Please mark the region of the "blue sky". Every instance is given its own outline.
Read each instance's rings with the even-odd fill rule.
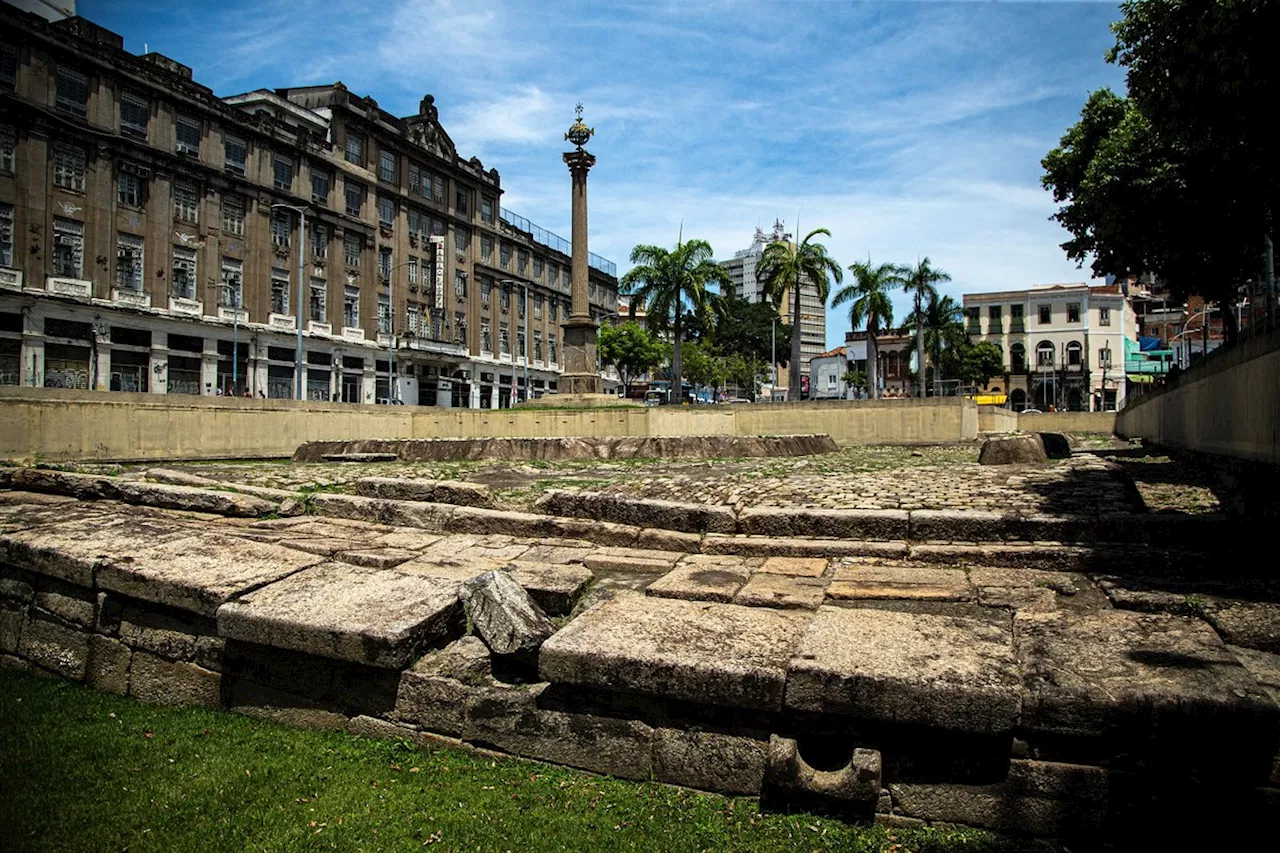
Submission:
[[[754,228],[782,218],[790,230],[826,226],[834,233],[827,246],[844,266],[859,258],[911,263],[924,254],[954,277],[946,292],[955,294],[1088,279],[1058,248],[1067,235],[1047,219],[1055,207],[1039,183],[1039,161],[1075,119],[1089,92],[1104,85],[1123,90],[1121,72],[1102,61],[1118,11],[1114,3],[804,2],[468,2],[457,0],[184,0],[80,0],[79,13],[125,35],[127,49],[159,51],[193,67],[196,78],[222,96],[258,88],[342,82],[400,116],[415,113],[422,94],[434,93],[442,122],[464,156],[477,156],[502,174],[505,206],[562,235],[569,235],[569,177],[560,157],[577,100],[598,134],[588,147],[599,159],[590,176],[591,248],[625,268],[635,243],[674,244],[679,230],[708,240],[721,258],[749,245]],[[838,346],[849,323],[844,309],[828,315],[828,343]]]

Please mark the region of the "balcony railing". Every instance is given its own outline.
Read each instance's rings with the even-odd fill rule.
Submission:
[[[1024,321],[1020,318],[1016,319],[1011,319],[1009,331],[1013,334],[1018,334],[1025,333]]]
[[[572,258],[572,248],[570,242],[555,234],[544,229],[527,219],[504,208],[500,211],[501,219],[514,227],[530,234],[535,241]],[[615,278],[617,274],[616,264],[594,253],[588,252],[588,265]]]
[[[989,322],[988,330],[988,334],[1003,334],[1003,328],[1002,323],[998,320],[993,320]]]

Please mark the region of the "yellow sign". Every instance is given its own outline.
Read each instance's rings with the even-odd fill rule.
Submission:
[[[1004,405],[1007,401],[1007,395],[1003,394],[985,394],[983,395],[977,395],[973,397],[974,401],[979,405]]]

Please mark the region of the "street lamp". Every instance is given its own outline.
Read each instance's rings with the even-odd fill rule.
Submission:
[[[398,398],[394,386],[393,356],[394,334],[394,318],[393,279],[392,273],[397,269],[418,263],[417,259],[412,259],[389,267],[383,271],[385,275],[388,293],[388,402],[392,403]]]
[[[502,279],[499,283],[505,286],[512,286],[519,285],[523,290],[523,298],[522,305],[524,317],[524,344],[521,355],[524,359],[525,400],[530,400],[529,359],[528,355],[529,339],[529,330],[528,325],[530,310],[528,303],[528,282],[510,279]]]
[[[298,272],[296,316],[295,389],[295,399],[301,401],[304,397],[302,328],[303,322],[305,251],[306,251],[306,206],[276,203],[269,206],[271,210],[288,209],[298,213],[300,220],[298,252]]]

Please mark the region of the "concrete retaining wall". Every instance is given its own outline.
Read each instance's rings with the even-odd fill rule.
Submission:
[[[1056,412],[1052,413],[1032,414],[1018,413],[1018,429],[1030,432],[1047,432],[1112,434],[1115,430],[1117,415],[1113,412]]]
[[[1169,447],[1273,465],[1280,464],[1280,331],[1248,341],[1234,350],[1214,358],[1206,367],[1186,372],[1175,385],[1132,401],[1118,416],[1116,431],[1121,435]]]
[[[736,435],[829,434],[837,444],[929,444],[973,440],[979,431],[977,405],[963,400],[836,401],[794,404],[567,410],[479,410],[378,406],[255,399],[166,397],[112,392],[0,388],[0,460],[104,460],[287,457],[306,441],[385,438]]]
[[[1000,406],[983,405],[978,407],[979,431],[984,433],[991,432],[1012,432],[1017,430],[1019,417],[1018,413]]]

